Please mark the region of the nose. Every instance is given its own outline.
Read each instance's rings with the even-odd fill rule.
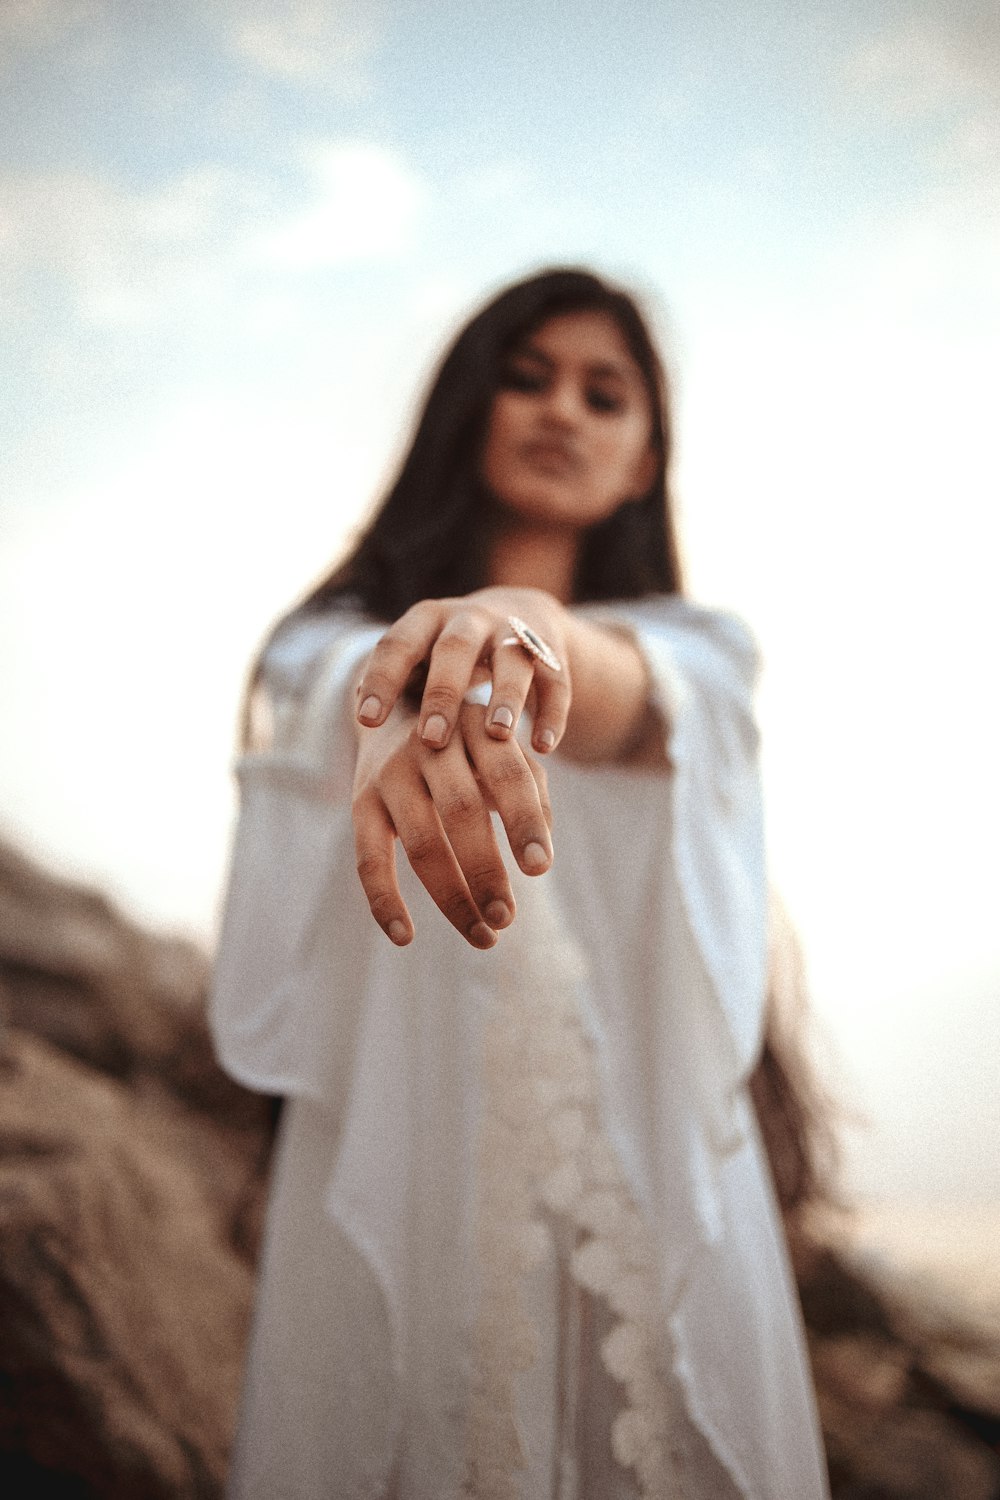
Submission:
[[[548,388],[544,411],[546,419],[554,425],[561,427],[573,427],[581,416],[582,402],[579,393],[571,379],[554,380]]]

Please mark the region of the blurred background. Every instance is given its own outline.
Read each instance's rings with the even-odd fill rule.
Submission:
[[[447,336],[496,284],[546,263],[585,262],[634,286],[650,303],[675,374],[682,529],[693,593],[744,613],[765,649],[761,700],[772,873],[805,946],[817,1050],[831,1090],[848,1106],[846,1173],[872,1248],[918,1269],[945,1266],[1000,1305],[993,1251],[1000,1226],[1000,983],[997,411],[1000,316],[1000,13],[991,0],[847,0],[834,7],[769,0],[713,5],[380,0],[5,0],[0,10],[0,670],[0,829],[56,871],[95,882],[140,921],[212,944],[233,809],[229,769],[244,668],[269,622],[339,552],[393,468],[424,381]]]

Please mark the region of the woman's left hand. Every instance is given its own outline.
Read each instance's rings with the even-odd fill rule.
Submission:
[[[572,696],[567,650],[568,613],[553,596],[540,589],[491,587],[457,598],[422,601],[406,612],[384,635],[372,653],[359,686],[357,716],[362,726],[375,727],[382,724],[420,664],[427,666],[417,729],[424,744],[442,749],[451,739],[467,690],[486,675],[492,678],[492,691],[486,714],[487,732],[496,739],[509,739],[530,697],[534,716],[532,746],[541,755],[555,748],[565,731]],[[510,644],[512,616],[524,620],[561,663],[557,671],[519,644]]]

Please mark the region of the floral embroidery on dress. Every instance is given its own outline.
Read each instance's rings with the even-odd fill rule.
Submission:
[[[686,1419],[677,1420],[677,1402],[670,1399],[654,1355],[657,1284],[652,1241],[618,1159],[601,1128],[597,1067],[581,1014],[577,987],[584,973],[577,949],[558,937],[555,917],[542,893],[529,930],[509,949],[485,1022],[477,1236],[481,1273],[479,1312],[475,1330],[475,1378],[469,1418],[465,1493],[479,1500],[518,1500],[526,1458],[515,1415],[516,1378],[538,1358],[538,1332],[523,1309],[522,1277],[551,1250],[546,1210],[574,1226],[576,1246],[570,1257],[570,1273],[580,1289],[607,1302],[616,1322],[600,1348],[605,1370],[625,1387],[624,1408],[614,1418],[611,1437],[614,1457],[624,1467],[633,1469],[643,1500],[682,1500]],[[529,928],[527,911],[517,919]]]

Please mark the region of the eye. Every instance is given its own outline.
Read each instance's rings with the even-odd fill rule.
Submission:
[[[590,387],[586,393],[586,400],[589,407],[593,410],[600,413],[609,414],[620,412],[624,407],[624,399],[616,393],[601,387]]]
[[[503,368],[500,378],[500,388],[525,393],[538,393],[545,387],[546,375],[542,369],[528,365],[512,363]]]

